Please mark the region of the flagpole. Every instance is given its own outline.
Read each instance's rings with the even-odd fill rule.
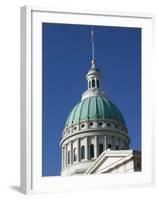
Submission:
[[[91,35],[91,39],[92,47],[92,59],[94,62],[95,58],[94,45],[94,30],[92,25]]]

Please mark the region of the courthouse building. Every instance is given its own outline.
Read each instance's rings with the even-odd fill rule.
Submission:
[[[69,114],[62,134],[62,138],[60,144],[62,153],[61,168],[61,176],[78,175],[92,174],[115,173],[127,173],[137,171],[141,171],[141,152],[129,149],[130,141],[129,133],[123,116],[118,107],[111,101],[108,98],[101,88],[101,74],[100,70],[96,66],[96,62],[93,54],[91,66],[86,76],[88,84],[88,89],[82,94],[81,101],[71,110]]]

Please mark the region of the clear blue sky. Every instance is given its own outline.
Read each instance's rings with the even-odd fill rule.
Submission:
[[[90,34],[91,26],[62,24],[53,24],[45,23],[42,28],[43,40],[43,123],[43,153],[42,157],[43,163],[43,167],[42,176],[51,176],[60,175],[61,159],[61,152],[59,144],[61,139],[63,129],[68,115],[72,108],[80,101],[81,95],[87,88],[87,82],[85,78],[91,64],[91,45]],[[131,148],[140,150],[141,146],[141,28],[135,28],[109,27],[99,26],[94,26],[95,36],[95,54],[97,66],[100,70],[103,76],[102,85],[102,89],[106,92],[109,99],[118,106],[124,117],[128,128],[131,141]]]

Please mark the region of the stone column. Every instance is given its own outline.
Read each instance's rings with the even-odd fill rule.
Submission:
[[[95,136],[95,140],[94,151],[94,158],[97,158],[98,156],[98,148],[97,143],[98,145],[97,140],[97,136]]]
[[[107,136],[104,136],[104,150],[107,150]]]
[[[78,137],[77,142],[77,162],[81,161],[80,160],[80,146],[79,142],[80,142]]]
[[[73,164],[73,145],[71,140],[70,145],[70,163]]]
[[[97,80],[95,76],[95,88],[97,88]]]
[[[64,167],[68,166],[67,165],[67,149],[65,144],[64,149]]]
[[[64,167],[64,147],[62,145],[62,154],[61,158],[62,156],[61,162],[62,170]]]

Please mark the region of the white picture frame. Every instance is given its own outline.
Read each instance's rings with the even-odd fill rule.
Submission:
[[[118,187],[152,185],[154,182],[154,172],[153,168],[154,164],[153,148],[154,136],[152,112],[152,60],[152,52],[153,16],[150,14],[122,13],[99,11],[86,11],[74,10],[68,11],[63,9],[57,10],[46,8],[25,6],[21,8],[21,192],[26,193],[53,192],[76,191],[87,190],[97,188],[104,189],[110,187]],[[41,97],[42,90],[41,86],[42,80],[42,72],[41,70],[42,64],[41,60],[42,54],[41,24],[44,22],[81,24],[104,25],[128,27],[138,27],[142,28],[142,171],[137,173],[126,174],[107,174],[107,181],[105,181],[105,175],[96,176],[94,175],[89,176],[63,177],[42,177],[42,150],[41,109],[42,101]]]

